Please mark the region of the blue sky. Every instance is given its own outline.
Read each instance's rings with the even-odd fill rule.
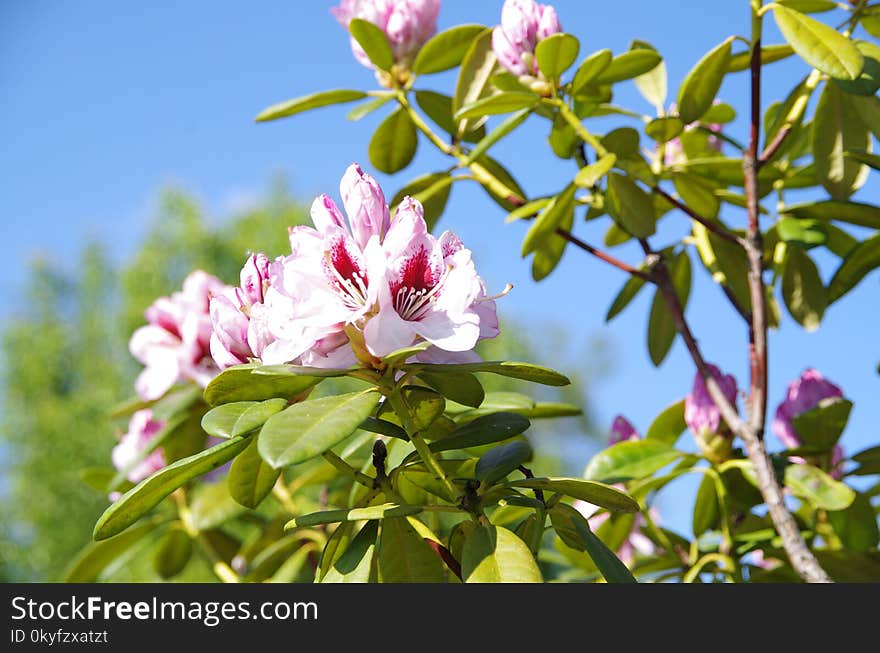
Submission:
[[[337,193],[338,181],[348,163],[358,160],[368,169],[367,144],[381,111],[355,124],[345,121],[346,107],[326,109],[272,124],[255,125],[252,118],[263,107],[283,99],[330,88],[375,88],[374,76],[352,59],[345,33],[328,13],[334,2],[265,0],[253,3],[218,1],[120,3],[107,0],[81,0],[75,3],[33,0],[0,3],[0,218],[8,258],[0,303],[5,315],[28,300],[20,293],[28,260],[40,254],[73,266],[82,243],[97,236],[120,258],[131,252],[147,227],[157,191],[171,183],[193,191],[215,217],[252,202],[265,191],[274,175],[285,174],[295,194],[307,201],[320,192]],[[625,413],[644,432],[654,415],[688,391],[694,373],[689,357],[678,341],[662,369],[652,367],[644,344],[649,292],[610,326],[604,324],[605,311],[625,279],[621,273],[571,249],[553,276],[539,285],[530,280],[530,263],[518,257],[524,225],[504,225],[504,214],[477,188],[457,185],[443,221],[473,249],[481,272],[493,290],[512,282],[516,288],[502,303],[503,310],[539,328],[542,320],[565,324],[570,337],[556,360],[543,361],[565,371],[572,357],[597,338],[607,343],[602,353],[613,361],[614,373],[591,388],[599,423],[608,424],[617,412]],[[781,329],[771,335],[771,408],[784,396],[786,383],[811,365],[842,386],[856,405],[843,442],[852,453],[876,441],[879,344],[876,336],[877,276],[873,274],[860,288],[834,306],[816,333],[805,333],[786,314]],[[606,47],[620,53],[634,37],[651,41],[667,59],[671,94],[699,56],[731,34],[748,30],[748,1],[706,2],[702,0],[631,0],[625,3],[563,0],[555,3],[564,28],[581,39],[581,55]],[[695,258],[694,289],[687,314],[708,359],[747,382],[746,333]],[[534,118],[492,153],[507,163],[530,195],[559,189],[575,170],[547,152],[545,123]],[[440,29],[464,22],[496,23],[502,2],[446,0],[440,18]],[[767,68],[764,100],[780,99],[807,68],[794,58]],[[390,195],[412,177],[447,165],[424,141],[411,168],[393,179],[377,175]],[[740,114],[732,133],[745,141],[746,73],[729,76],[720,94]],[[615,102],[647,113],[651,109],[629,82],[619,86]],[[418,87],[447,91],[452,79],[444,75],[421,79]],[[592,243],[600,243],[603,232],[596,224],[580,225],[575,230]],[[875,175],[857,198],[880,202]],[[818,261],[827,279],[833,271],[833,260],[821,256]],[[614,253],[637,262],[638,253],[625,245]],[[782,41],[770,19],[765,42]],[[684,216],[664,220],[685,229]]]

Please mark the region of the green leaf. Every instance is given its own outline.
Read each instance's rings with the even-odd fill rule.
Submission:
[[[420,386],[407,386],[402,389],[402,394],[410,410],[414,428],[418,431],[427,430],[436,419],[442,415],[445,409],[445,400],[442,394],[432,389]]]
[[[826,84],[816,108],[812,131],[813,135],[812,148],[817,177],[832,197],[837,200],[846,200],[853,192],[864,184],[867,174],[867,168],[857,161],[846,157],[845,152],[857,149],[868,149],[870,145],[870,135],[860,121],[853,120],[848,105],[847,96],[834,84]]]
[[[591,531],[588,521],[580,515],[576,517],[572,515],[572,522],[582,537],[585,549],[606,581],[610,583],[638,583],[624,563]]]
[[[625,309],[647,282],[641,277],[632,276],[626,282],[614,300],[609,308],[605,318],[606,322],[610,321]]]
[[[367,93],[360,91],[339,89],[328,91],[320,92],[289,100],[270,106],[259,113],[254,120],[258,122],[264,122],[286,117],[313,109],[335,104],[349,103],[368,97]]]
[[[704,474],[697,491],[696,499],[694,504],[692,522],[693,533],[695,537],[699,538],[703,533],[716,527],[720,514],[718,503],[718,498],[716,493],[715,482],[708,474]]]
[[[592,480],[556,477],[554,478],[540,478],[520,479],[508,481],[505,485],[512,487],[537,489],[562,494],[573,498],[582,500],[612,511],[619,512],[634,513],[639,511],[639,504],[624,492],[604,483]]]
[[[462,60],[461,66],[457,81],[452,103],[452,110],[453,114],[457,113],[462,107],[474,103],[489,91],[489,81],[496,64],[496,59],[492,46],[492,30],[487,28],[473,40]],[[461,124],[458,131],[462,133],[475,129],[482,122],[477,120],[470,120]]]
[[[380,394],[373,392],[354,392],[308,400],[293,405],[273,416],[265,423],[258,439],[259,452],[264,460],[276,469],[300,463],[319,455],[341,442],[355,431],[377,406]]]
[[[181,572],[186,566],[192,556],[193,548],[192,538],[181,528],[172,528],[162,536],[157,546],[153,559],[153,566],[157,573],[164,579],[172,578]]]
[[[825,244],[828,238],[826,223],[819,220],[807,220],[790,217],[783,217],[776,223],[776,231],[781,241],[797,245],[806,249]]]
[[[837,85],[847,93],[865,96],[874,96],[880,88],[880,45],[863,41],[857,41],[856,46],[863,55],[864,59],[864,68],[859,78],[853,81],[843,80],[833,80]]]
[[[855,492],[845,484],[834,479],[825,472],[809,464],[791,464],[785,468],[784,480],[786,485],[794,495],[806,500],[815,508],[833,511],[843,510],[850,506],[855,498]]]
[[[412,71],[419,75],[431,74],[444,71],[459,65],[470,47],[474,40],[486,30],[486,26],[474,24],[464,24],[442,31],[431,38],[420,48],[412,66]]]
[[[655,366],[659,366],[670,351],[677,332],[674,319],[659,288],[655,293],[649,317],[647,338],[649,354]],[[685,249],[668,263],[670,276],[683,309],[687,307],[691,284],[691,267],[689,258]]]
[[[665,64],[662,60],[656,66],[649,71],[635,78],[635,83],[638,90],[647,101],[654,106],[659,116],[663,113],[667,94],[667,72]],[[643,49],[652,51],[656,51],[652,45],[643,41],[634,41],[631,46],[631,50],[638,50]]]
[[[863,151],[851,151],[843,153],[846,157],[863,163],[876,170],[880,170],[880,156]]]
[[[778,45],[769,45],[762,47],[761,54],[761,59],[762,65],[764,65],[785,59],[794,53],[794,49],[789,44],[780,44]],[[750,68],[751,53],[747,50],[746,51],[733,54],[728,65],[728,72],[741,72]]]
[[[485,362],[458,364],[437,364],[415,363],[405,365],[403,369],[436,374],[443,374],[463,372],[491,373],[503,376],[551,386],[565,386],[571,383],[567,376],[549,368],[529,363],[499,361],[483,361]]]
[[[527,545],[511,531],[502,527],[478,525],[466,536],[462,553],[462,575],[466,583],[539,583],[543,580],[538,566]]]
[[[582,90],[599,76],[608,66],[612,60],[612,51],[607,49],[602,49],[588,56],[580,65],[574,76],[571,86],[571,95],[574,96],[580,95]]]
[[[857,492],[853,501],[848,508],[841,511],[828,511],[827,515],[829,523],[845,548],[852,551],[869,551],[877,547],[880,542],[880,530],[878,526],[877,517],[868,497],[864,494]]]
[[[788,206],[780,212],[786,215],[802,219],[832,220],[880,230],[880,207],[869,204],[848,201],[826,200],[817,202],[812,202]]]
[[[658,52],[648,49],[635,49],[623,53],[613,58],[611,62],[591,82],[595,84],[610,84],[637,77],[651,71],[662,62],[662,57]]]
[[[435,374],[421,372],[418,377],[423,381],[446,397],[459,403],[476,408],[483,402],[485,395],[483,388],[479,381],[473,374],[465,372],[459,373]]]
[[[456,449],[464,449],[507,440],[520,434],[529,428],[530,424],[528,419],[519,414],[506,412],[500,412],[479,417],[462,425],[447,437],[431,443],[430,448],[433,453]]]
[[[537,215],[539,211],[547,206],[551,202],[553,198],[542,198],[530,201],[523,205],[509,212],[505,220],[506,224],[520,220],[531,218]]]
[[[417,583],[444,582],[446,577],[445,566],[439,557],[427,543],[406,516],[396,518],[388,518],[383,521],[378,547],[378,571],[380,582],[391,583]]]
[[[660,442],[673,447],[681,435],[687,427],[684,416],[685,410],[685,401],[681,400],[671,405],[662,411],[654,420],[649,427],[645,437],[646,440]]]
[[[274,469],[265,462],[259,454],[258,445],[258,438],[254,438],[250,444],[233,462],[230,468],[227,483],[229,494],[239,504],[248,508],[255,509],[272,490],[280,474],[280,470]]]
[[[95,582],[106,568],[137,545],[143,543],[146,537],[158,527],[161,522],[158,518],[145,522],[125,532],[98,542],[91,542],[82,549],[70,564],[63,576],[64,582],[73,583],[88,583]]]
[[[218,527],[241,514],[245,510],[230,495],[226,483],[220,482],[204,482],[193,488],[189,496],[190,508],[193,528],[198,531],[207,531]]]
[[[520,110],[510,116],[478,142],[471,151],[463,163],[464,167],[476,160],[485,153],[497,142],[509,134],[524,122],[532,112],[531,108],[527,107]]]
[[[378,521],[371,520],[364,525],[345,550],[343,554],[336,559],[321,579],[321,583],[369,583],[379,525]]]
[[[477,178],[490,197],[500,206],[508,212],[520,205],[522,198],[526,197],[525,193],[507,169],[488,155],[484,154],[470,166],[472,172],[476,173],[481,167],[508,189],[503,192],[495,186],[478,177]],[[510,190],[517,199],[512,201],[511,194]]]
[[[834,275],[829,285],[828,294],[829,303],[835,302],[851,290],[870,272],[880,266],[880,235],[876,235],[861,243],[844,259]]]
[[[604,155],[594,163],[581,168],[575,177],[574,182],[576,186],[583,188],[591,188],[614,167],[617,157],[612,152]]]
[[[453,119],[452,98],[443,94],[425,90],[415,91],[416,102],[428,117],[449,134],[455,136],[458,132],[458,126]],[[461,135],[461,140],[468,142],[477,142],[485,136],[485,128],[481,125]]]
[[[423,205],[425,221],[430,231],[434,228],[445,210],[455,178],[445,173],[433,173],[418,177],[409,183],[396,194],[389,205],[395,210],[405,196],[409,196],[419,201]]]
[[[704,56],[686,76],[680,88],[677,101],[679,117],[686,124],[697,121],[708,111],[720,88],[730,63],[732,39],[727,39]]]
[[[209,383],[204,392],[204,399],[211,406],[243,401],[261,401],[273,398],[292,398],[321,382],[322,378],[314,376],[294,374],[273,374],[255,373],[261,367],[252,363],[228,368],[222,372]]]
[[[362,430],[385,435],[406,441],[409,441],[409,437],[404,429],[392,422],[372,417],[368,417],[358,426]]]
[[[493,448],[481,456],[476,465],[475,471],[477,479],[488,485],[498,482],[532,458],[532,449],[527,441],[516,440],[509,443]]]
[[[828,236],[826,247],[837,256],[842,259],[849,255],[859,243],[859,241],[843,230],[829,224],[826,228]]]
[[[248,446],[249,439],[240,437],[231,439],[204,451],[172,463],[139,483],[106,509],[95,525],[93,536],[95,540],[104,540],[123,531],[158,504],[175,490],[191,480],[219,467],[240,453]]]
[[[803,13],[816,13],[829,11],[837,8],[838,4],[830,0],[777,0],[778,4]]]
[[[618,159],[618,163],[622,163],[621,159],[626,159],[638,156],[639,152],[639,134],[637,130],[629,127],[622,127],[611,131],[600,139],[603,146],[612,153],[616,155]]]
[[[569,242],[558,233],[553,233],[535,250],[532,265],[532,276],[535,281],[540,281],[549,276],[559,263]],[[558,228],[571,232],[574,222],[574,206],[564,217]]]
[[[484,116],[509,113],[523,109],[530,109],[536,105],[540,99],[536,94],[524,92],[503,92],[481,98],[472,103],[466,105],[456,111],[453,117],[456,120],[464,120],[470,118],[479,118]]]
[[[683,455],[660,439],[622,441],[594,455],[586,467],[584,474],[585,478],[608,483],[646,478]]]
[[[818,328],[828,302],[828,293],[823,283],[815,264],[805,251],[797,247],[788,248],[782,280],[782,292],[785,303],[792,317],[808,331],[813,331]]]
[[[342,509],[323,511],[299,516],[289,521],[285,526],[285,530],[304,527],[308,527],[332,523],[347,522],[355,522],[363,520],[375,520],[398,517],[404,517],[422,512],[422,506],[402,505],[391,503],[382,504],[361,508]]]
[[[684,129],[684,124],[682,120],[675,116],[668,116],[655,119],[648,123],[645,128],[646,134],[659,143],[665,143],[671,140],[680,134]]]
[[[367,101],[360,104],[351,109],[346,116],[347,120],[352,121],[358,121],[382,107],[393,99],[393,95],[389,94],[371,98]]]
[[[673,183],[677,192],[685,204],[702,216],[712,219],[717,217],[720,207],[720,200],[715,194],[715,188],[712,183],[701,177],[682,172],[675,172],[672,177]]]
[[[847,80],[854,80],[861,74],[864,63],[862,55],[852,42],[832,28],[797,11],[778,5],[773,9],[776,23],[787,42],[791,45],[795,52],[811,66],[833,78]]]
[[[574,212],[574,194],[577,187],[570,183],[565,189],[554,198],[548,206],[539,213],[537,218],[530,227],[524,238],[521,253],[524,257],[538,249],[569,217]]]
[[[384,71],[389,71],[394,63],[394,55],[384,31],[372,22],[358,18],[352,18],[349,23],[348,28],[351,35],[360,45],[366,55],[377,68]]]
[[[606,198],[609,210],[616,223],[628,233],[637,238],[646,238],[654,234],[655,228],[653,206],[650,196],[628,177],[615,173],[609,173],[608,178],[608,190]]]
[[[707,124],[719,123],[721,124],[733,122],[736,118],[736,111],[731,105],[721,102],[715,102],[710,107],[703,115],[701,121]]]
[[[830,451],[840,438],[847,424],[853,404],[848,400],[840,398],[828,398],[820,401],[815,407],[796,416],[792,420],[792,424],[804,446],[814,448],[819,451]]]
[[[547,79],[554,80],[571,67],[578,55],[580,45],[577,38],[569,34],[557,33],[539,41],[535,49],[535,56],[540,70]]]
[[[247,401],[234,402],[218,406],[210,410],[202,417],[201,424],[202,428],[210,435],[227,439],[243,435],[260,428],[267,419],[287,406],[287,399],[276,398],[261,402]]]
[[[377,169],[388,174],[392,174],[401,170],[409,165],[415,154],[418,143],[418,137],[415,125],[407,112],[402,108],[398,108],[382,121],[374,133],[369,144],[368,153],[371,164]]]
[[[876,138],[880,139],[880,98],[875,96],[869,97],[851,95],[847,98],[850,105],[854,110],[856,116],[859,120]]]

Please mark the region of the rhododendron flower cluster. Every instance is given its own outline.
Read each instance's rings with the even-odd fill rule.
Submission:
[[[540,75],[534,52],[539,41],[562,31],[555,9],[551,6],[537,3],[532,0],[506,0],[502,8],[500,25],[494,28],[492,35],[493,49],[501,66],[515,75],[536,77]]]

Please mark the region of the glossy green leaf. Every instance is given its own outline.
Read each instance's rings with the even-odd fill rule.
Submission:
[[[626,282],[614,300],[609,308],[605,318],[606,322],[610,321],[625,309],[647,282],[640,277],[632,276]]]
[[[701,177],[682,172],[675,172],[672,177],[675,188],[683,203],[702,216],[713,220],[717,217],[720,207],[720,201],[715,192],[715,186],[709,181]]]
[[[456,26],[438,33],[430,39],[420,48],[412,66],[412,71],[419,75],[431,74],[444,71],[459,65],[470,47],[474,40],[486,30],[485,26],[474,24],[465,24]]]
[[[368,417],[359,425],[359,429],[370,432],[385,435],[406,441],[409,441],[409,437],[404,429],[392,422],[372,417]]]
[[[368,153],[371,164],[377,169],[388,174],[392,174],[401,170],[409,165],[415,154],[418,143],[418,137],[415,125],[407,112],[402,108],[398,108],[385,119],[378,127],[374,133],[369,144]]]
[[[235,459],[230,467],[227,483],[229,493],[233,499],[241,505],[252,509],[256,508],[271,491],[280,475],[280,470],[274,469],[263,460],[258,451],[258,441],[255,437],[248,447]]]
[[[807,219],[801,219],[790,217],[783,217],[776,223],[776,231],[780,240],[784,242],[794,244],[804,248],[809,248],[825,244],[828,238],[826,223],[819,220]]]
[[[616,155],[618,159],[618,164],[622,163],[621,159],[626,159],[638,156],[639,152],[639,143],[640,137],[638,131],[630,127],[620,127],[609,132],[600,139],[603,146],[610,152]]]
[[[96,542],[91,542],[82,549],[69,565],[63,576],[64,582],[73,583],[91,583],[97,581],[104,570],[135,547],[144,543],[146,539],[161,523],[159,519],[152,519],[115,536]]]
[[[377,406],[380,394],[373,392],[355,392],[307,400],[293,405],[271,417],[263,426],[258,440],[260,456],[275,469],[300,463],[319,455],[341,442],[355,431]]]
[[[793,494],[808,501],[814,508],[834,511],[843,510],[850,506],[855,498],[855,492],[845,484],[834,479],[825,472],[809,464],[792,464],[786,467],[784,477],[785,486],[791,490]]]
[[[868,551],[876,548],[880,542],[880,530],[878,524],[877,517],[868,497],[864,494],[857,492],[853,501],[848,508],[841,511],[828,511],[827,515],[829,523],[845,548],[852,551]]]
[[[600,74],[591,81],[595,84],[610,84],[638,77],[653,70],[663,59],[658,52],[648,49],[635,49],[623,53],[613,58]]]
[[[536,94],[524,92],[503,92],[481,98],[472,103],[465,105],[454,114],[454,120],[462,120],[470,118],[478,118],[490,115],[510,113],[524,109],[529,109],[535,106],[540,99]]]
[[[659,143],[665,143],[671,140],[680,134],[684,129],[684,124],[682,120],[675,116],[668,116],[655,119],[648,123],[645,128],[646,134]]]
[[[574,182],[576,186],[584,188],[591,188],[614,167],[617,157],[612,152],[604,155],[594,163],[581,168],[575,177]]]
[[[570,478],[555,477],[553,478],[542,478],[520,479],[508,481],[506,485],[512,487],[538,489],[548,492],[554,492],[576,499],[582,500],[612,511],[633,513],[639,510],[638,503],[624,492],[604,483],[593,480]]]
[[[481,456],[476,465],[475,471],[477,479],[488,485],[498,482],[522,465],[529,461],[532,456],[532,449],[527,441],[516,440],[509,443],[493,448]]]
[[[356,106],[346,114],[346,118],[350,121],[358,121],[384,106],[395,97],[389,94],[370,98],[370,99]]]
[[[710,107],[703,115],[701,121],[706,124],[723,124],[733,122],[736,118],[736,110],[730,105],[723,102],[714,102]]]
[[[254,364],[246,364],[228,368],[211,380],[204,392],[205,401],[211,406],[244,401],[261,401],[273,398],[291,399],[322,381],[321,377],[296,374],[267,374],[255,373],[261,366]]]
[[[880,156],[863,151],[851,151],[844,154],[847,158],[853,159],[867,165],[875,170],[880,170]]]
[[[870,135],[860,121],[851,119],[847,97],[835,84],[826,84],[816,109],[813,124],[813,134],[812,149],[818,179],[833,198],[837,200],[845,200],[866,181],[867,168],[858,161],[845,157],[845,151],[870,148]]]
[[[535,200],[530,201],[523,205],[509,212],[505,222],[508,223],[535,217],[541,209],[545,208],[551,202],[553,198],[540,198]]]
[[[776,0],[779,4],[802,13],[815,13],[824,12],[836,9],[839,5],[831,0]]]
[[[647,339],[649,355],[655,366],[659,366],[670,351],[677,332],[674,319],[659,289],[655,293],[649,316]],[[691,268],[690,261],[686,249],[668,263],[670,277],[682,307],[686,308],[690,294],[691,282]]]
[[[431,451],[436,452],[474,447],[503,441],[519,435],[529,428],[530,424],[528,419],[519,414],[506,412],[499,412],[476,418],[460,426],[449,436],[430,444]]]
[[[820,401],[815,407],[796,416],[792,420],[792,424],[804,447],[814,448],[819,451],[830,451],[840,438],[847,424],[853,404],[848,400],[840,398],[828,398]]]
[[[442,415],[445,409],[445,400],[442,394],[430,388],[412,385],[403,388],[402,395],[409,409],[413,427],[418,431],[427,430],[436,419]]]
[[[496,143],[509,134],[524,122],[531,114],[531,104],[526,107],[514,113],[506,119],[477,143],[468,155],[463,165],[468,165],[477,159],[485,153]]]
[[[572,66],[578,56],[580,45],[578,39],[570,34],[558,33],[538,41],[535,50],[535,56],[540,70],[547,79],[556,79]]]
[[[780,44],[776,45],[767,45],[762,47],[761,54],[762,65],[764,65],[782,60],[794,54],[794,50],[789,44]],[[747,50],[732,55],[728,67],[728,72],[738,72],[750,69],[751,53]]]
[[[788,250],[786,258],[782,281],[782,292],[785,303],[792,317],[808,331],[812,331],[818,328],[828,302],[828,293],[823,283],[815,264],[805,251],[797,247],[793,247]]]
[[[464,372],[479,373],[484,372],[551,386],[563,386],[571,384],[569,378],[552,369],[528,363],[500,361],[483,361],[485,362],[458,364],[434,364],[416,363],[404,365],[404,369],[435,374],[440,374]]]
[[[584,88],[598,78],[599,75],[608,67],[612,60],[612,52],[607,49],[602,49],[588,56],[580,65],[574,76],[571,86],[571,94],[574,96],[580,95]]]
[[[584,474],[585,478],[607,483],[646,478],[683,455],[660,439],[622,441],[594,455],[586,467]]]
[[[432,173],[416,178],[395,194],[389,206],[395,210],[405,196],[409,196],[421,203],[424,210],[424,218],[429,230],[433,229],[445,210],[451,191],[454,177],[444,173]]]
[[[462,60],[452,103],[452,114],[458,112],[462,107],[474,103],[486,94],[489,89],[489,81],[496,64],[496,59],[492,46],[492,30],[487,28],[473,40]],[[481,120],[469,120],[460,125],[459,133],[471,131],[481,124]]]
[[[453,119],[452,97],[432,91],[418,89],[415,93],[416,102],[426,115],[446,132],[453,136],[458,134],[458,125]],[[477,142],[486,136],[485,128],[481,125],[461,135],[461,140],[468,142]]]
[[[298,516],[291,520],[285,525],[285,529],[300,528],[332,523],[347,522],[354,522],[364,520],[376,520],[397,517],[404,517],[417,514],[422,511],[422,506],[402,505],[391,503],[383,504],[360,508],[329,510]]]
[[[535,251],[532,263],[532,276],[535,281],[540,281],[550,275],[559,263],[567,247],[569,241],[557,233],[549,235]],[[574,208],[572,204],[572,210],[565,214],[558,227],[570,233],[574,224]]]
[[[239,437],[227,441],[194,455],[174,462],[139,483],[106,509],[95,525],[93,536],[95,540],[104,540],[123,531],[174,491],[189,481],[219,467],[243,451],[249,444],[249,439]]]
[[[864,57],[864,66],[861,74],[857,79],[852,81],[835,79],[834,82],[847,93],[865,96],[874,96],[880,88],[880,46],[873,43],[858,40],[855,44]]]
[[[245,401],[228,403],[213,408],[204,415],[201,421],[202,428],[210,435],[227,439],[243,435],[259,428],[272,415],[278,412],[287,406],[287,399],[276,398],[261,402]]]
[[[848,201],[826,200],[825,201],[811,202],[787,206],[781,212],[786,215],[802,219],[829,220],[838,221],[874,229],[880,229],[880,207],[870,204]]]
[[[423,537],[406,517],[387,518],[383,521],[378,547],[378,571],[380,582],[391,583],[416,583],[443,582],[446,577],[445,566],[439,557],[425,541]]]
[[[606,581],[610,583],[638,583],[626,566],[592,531],[586,519],[579,515],[572,517],[572,522],[582,537],[585,549]]]
[[[376,540],[378,533],[379,521],[371,520],[364,525],[345,550],[345,552],[336,559],[321,579],[321,583],[365,583],[369,582],[374,557]]]
[[[502,165],[485,153],[469,167],[492,200],[508,212],[521,205],[522,199],[527,196],[510,172]],[[494,184],[480,178],[478,171],[481,175],[483,170],[487,172],[504,186],[504,190],[500,189]]]
[[[852,42],[832,28],[797,11],[781,6],[775,6],[774,15],[778,28],[797,54],[811,66],[833,78],[854,80],[861,74],[864,62],[862,55]]]
[[[244,512],[243,507],[231,497],[226,483],[220,482],[204,482],[194,487],[188,497],[192,527],[199,531],[205,531],[215,529]]]
[[[462,554],[462,575],[465,583],[539,583],[543,580],[540,571],[528,546],[514,533],[500,526],[489,526],[477,525],[467,536],[464,542]]]
[[[835,302],[851,290],[869,273],[880,266],[880,235],[876,235],[862,242],[844,259],[831,280],[828,291],[829,303]]]
[[[367,93],[361,91],[340,89],[320,92],[289,100],[270,106],[259,113],[255,119],[258,122],[264,122],[286,117],[313,109],[335,104],[348,103],[368,97]]]
[[[479,407],[485,397],[485,393],[478,379],[472,374],[466,372],[455,374],[434,374],[422,372],[419,376],[423,381],[449,399],[468,406]]]
[[[707,531],[715,528],[718,522],[720,514],[714,480],[707,474],[704,474],[697,491],[696,497],[693,509],[692,528],[694,536],[698,537]]]
[[[653,206],[650,196],[628,177],[615,173],[609,173],[608,178],[608,190],[606,198],[609,210],[616,223],[628,233],[637,238],[646,238],[653,234],[655,229]]]
[[[348,28],[351,35],[360,45],[366,55],[377,68],[384,71],[389,71],[394,63],[394,55],[387,37],[382,29],[372,22],[358,18],[352,18],[349,23]]]
[[[576,188],[572,183],[559,193],[546,208],[542,210],[525,235],[522,246],[521,255],[524,257],[538,249],[563,223],[568,221],[569,216],[574,212],[574,195]]]
[[[181,572],[186,566],[192,556],[193,548],[192,538],[181,528],[173,528],[164,534],[157,545],[153,558],[153,566],[157,573],[164,579],[172,578]]]
[[[837,256],[842,259],[849,255],[859,243],[859,241],[846,232],[828,223],[825,227],[828,237],[826,243],[826,248]]]
[[[679,91],[677,104],[679,117],[686,124],[699,120],[710,108],[720,88],[730,63],[732,39],[727,39],[704,56],[686,76]]]
[[[667,93],[667,72],[665,64],[662,60],[656,66],[649,71],[636,77],[634,81],[638,90],[647,101],[654,106],[659,116],[663,113],[666,101]],[[646,42],[637,40],[632,43],[631,50],[638,50],[643,49],[652,51],[656,51],[652,45]]]
[[[684,416],[685,410],[685,401],[681,400],[671,405],[662,411],[654,420],[649,427],[644,438],[647,440],[660,442],[673,447],[681,435],[687,427]]]

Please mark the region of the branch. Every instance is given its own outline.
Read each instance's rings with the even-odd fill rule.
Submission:
[[[556,233],[572,244],[589,253],[601,260],[633,276],[639,277],[645,281],[652,281],[649,274],[630,265],[622,261],[603,251],[596,248],[581,240],[566,230],[557,227]]]
[[[668,193],[660,187],[656,185],[651,187],[651,190],[662,197],[667,201],[715,234],[724,239],[740,246],[744,244],[742,240],[722,227],[720,224],[701,215],[685,204],[678,199]]]
[[[792,130],[793,124],[785,124],[776,134],[757,159],[756,166],[759,170],[774,156]]]

